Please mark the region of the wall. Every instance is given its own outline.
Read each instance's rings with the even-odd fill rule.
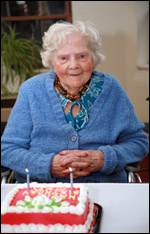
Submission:
[[[137,14],[136,1],[72,1],[72,6],[73,22],[78,20],[89,21],[93,22],[100,33],[102,38],[102,51],[106,56],[105,62],[97,67],[97,70],[109,73],[115,76],[120,82],[123,87],[127,93],[134,106],[135,111],[140,120],[144,122],[149,122],[149,102],[145,100],[149,95],[149,68],[145,69],[139,69],[137,66],[137,52],[138,48],[137,39]]]

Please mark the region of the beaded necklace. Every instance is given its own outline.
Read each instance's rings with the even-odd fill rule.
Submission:
[[[58,91],[61,95],[70,100],[73,102],[79,99],[88,88],[90,81],[90,80],[85,84],[84,84],[82,88],[78,93],[79,94],[71,94],[65,89],[63,87],[61,84],[61,83],[58,77],[56,75],[56,78],[54,82],[54,87],[57,88]]]

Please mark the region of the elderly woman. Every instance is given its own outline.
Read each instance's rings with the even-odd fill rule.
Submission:
[[[16,103],[9,118],[7,126],[2,137],[2,165],[10,168],[16,172],[16,178],[19,183],[26,182],[26,176],[25,168],[29,169],[31,181],[44,182],[69,182],[70,166],[73,172],[74,182],[100,182],[104,181],[113,182],[127,182],[127,176],[124,168],[130,163],[137,162],[144,158],[148,150],[148,143],[147,138],[142,129],[144,127],[143,123],[139,121],[134,112],[132,104],[116,78],[111,75],[93,70],[101,63],[104,57],[101,53],[101,44],[98,32],[92,24],[80,22],[73,24],[62,22],[58,22],[49,28],[43,38],[43,46],[44,50],[41,54],[43,65],[51,69],[48,73],[38,75],[28,80],[22,84]]]

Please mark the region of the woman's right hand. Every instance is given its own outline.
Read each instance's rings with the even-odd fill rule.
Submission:
[[[62,165],[64,158],[63,160],[63,156],[62,158],[59,154],[56,154],[53,158],[51,164],[51,175],[54,177],[66,177],[64,173],[63,172],[64,169],[61,167],[61,163]]]
[[[73,155],[69,155],[71,156],[65,155],[61,156],[60,154],[56,154],[53,158],[51,164],[51,175],[54,177],[62,177],[69,178],[70,174],[66,173],[64,173],[64,170],[69,168],[71,166],[72,162],[78,161],[76,157]],[[88,168],[89,167],[89,163],[85,161],[83,161],[79,162],[81,163],[81,167],[84,169]],[[65,167],[64,168],[63,163],[66,159],[67,161],[69,156],[70,158],[70,163]],[[82,176],[87,176],[87,172],[85,170],[83,173],[82,171]],[[80,157],[82,158],[82,157],[86,158],[84,154],[84,152],[82,156],[82,153]],[[74,173],[75,170],[76,172],[76,169],[74,168],[72,168]],[[76,177],[74,176],[74,178],[78,178]]]

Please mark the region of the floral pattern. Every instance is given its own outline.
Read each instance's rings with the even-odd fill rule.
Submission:
[[[38,196],[33,198],[29,196],[25,196],[25,198],[26,199],[22,200],[17,201],[17,202],[16,206],[19,207],[19,206],[22,207],[26,207],[30,209],[32,208],[43,209],[45,207],[53,209],[54,206],[60,207],[58,206],[63,206],[65,207],[70,205],[70,203],[66,201],[64,201],[62,197],[56,197],[52,199],[52,200],[47,197],[48,196],[42,195],[38,195]]]
[[[61,102],[61,104],[64,112],[66,106],[69,102],[73,103],[67,115],[66,113],[65,115],[67,122],[70,124],[74,127],[76,131],[80,131],[78,130],[85,128],[89,121],[90,112],[93,105],[93,104],[100,94],[103,88],[104,82],[104,76],[97,76],[92,74],[90,83],[88,88],[84,94],[80,99],[74,102],[73,102],[66,98],[56,91],[57,94]],[[79,109],[76,117],[73,117],[72,110],[74,106],[75,105],[79,106]]]

